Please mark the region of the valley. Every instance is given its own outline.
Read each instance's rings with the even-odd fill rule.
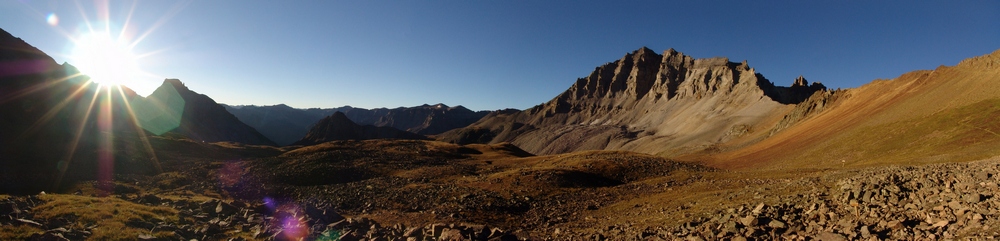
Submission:
[[[875,240],[993,239],[1000,235],[1000,134],[1000,51],[967,59],[955,65],[915,71],[850,89],[832,89],[799,75],[788,87],[776,85],[745,61],[732,62],[726,57],[695,58],[672,49],[657,53],[645,46],[599,67],[547,102],[524,110],[473,111],[461,106],[433,105],[371,109],[354,108],[298,109],[286,105],[254,106],[224,105],[187,87],[180,79],[167,79],[145,98],[124,86],[96,85],[69,63],[57,64],[49,55],[5,31],[0,36],[0,61],[32,63],[32,71],[0,73],[0,240],[395,240]]]

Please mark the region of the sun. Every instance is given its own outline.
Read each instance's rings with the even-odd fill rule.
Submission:
[[[72,63],[79,69],[81,73],[90,77],[92,81],[102,86],[106,86],[125,85],[140,78],[141,71],[140,71],[136,55],[132,53],[131,48],[129,43],[119,38],[113,38],[110,34],[103,32],[92,32],[83,35],[74,41],[74,45],[71,54]]]

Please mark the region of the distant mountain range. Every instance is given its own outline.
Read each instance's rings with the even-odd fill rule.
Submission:
[[[358,140],[381,139],[398,139],[424,140],[429,139],[422,135],[400,130],[387,126],[359,125],[353,122],[343,113],[338,111],[318,121],[301,140],[297,141],[292,145],[311,145],[338,140]]]
[[[272,106],[237,106],[223,105],[227,110],[242,121],[258,130],[263,134],[280,145],[289,145],[303,138],[307,133],[318,121],[336,112],[340,112],[353,122],[361,126],[368,125],[379,127],[390,127],[422,135],[432,135],[441,133],[452,129],[464,127],[491,113],[490,111],[472,111],[462,106],[449,107],[443,104],[430,105],[426,104],[412,107],[366,109],[348,106],[323,109],[318,108],[298,109],[281,104]]]

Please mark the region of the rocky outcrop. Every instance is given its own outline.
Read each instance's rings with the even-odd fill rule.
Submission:
[[[280,145],[289,145],[302,138],[317,121],[336,112],[342,112],[352,121],[361,125],[372,125],[382,127],[391,127],[422,135],[434,135],[453,129],[467,126],[487,115],[490,111],[472,111],[462,106],[449,107],[443,104],[414,106],[410,107],[366,109],[348,106],[326,109],[317,108],[303,109],[296,109],[283,104],[272,106],[225,106],[228,111],[236,116],[242,121],[258,130],[263,134]]]
[[[192,91],[179,80],[175,79],[166,79],[163,84],[147,97],[144,101],[153,103],[145,105],[143,109],[151,109],[155,107],[162,107],[170,110],[169,116],[175,117],[176,125],[170,125],[162,131],[181,135],[194,140],[214,142],[228,141],[256,145],[276,145],[275,143],[238,119],[208,96]],[[139,120],[146,119],[141,114]],[[157,125],[163,125],[163,123],[150,123]]]
[[[826,110],[830,106],[837,102],[836,101],[845,96],[846,92],[841,90],[827,91],[823,91],[817,90],[817,92],[800,103],[796,105],[794,109],[786,114],[770,131],[769,136],[773,135],[791,126],[808,117]]]
[[[419,140],[428,139],[424,136],[388,127],[380,127],[368,125],[362,126],[352,122],[343,112],[335,112],[335,113],[317,122],[306,135],[300,140],[292,144],[295,145],[311,145],[338,140],[357,140],[380,139],[402,139]]]
[[[607,149],[630,150],[650,153],[671,152],[688,152],[736,139],[751,139],[765,135],[773,126],[792,107],[826,88],[820,83],[809,84],[802,76],[789,87],[778,87],[759,74],[744,61],[740,63],[731,62],[726,58],[696,59],[671,49],[658,54],[645,47],[624,55],[621,59],[596,68],[589,76],[579,79],[567,90],[548,102],[524,111],[487,116],[466,128],[450,131],[439,136],[442,140],[459,143],[486,142],[490,143],[511,142],[533,153],[540,154],[560,153],[592,149]],[[746,131],[732,132],[735,127]]]
[[[1000,49],[986,55],[974,57],[961,61],[958,66],[978,69],[983,70],[987,70],[1000,71]]]
[[[904,240],[926,240],[983,237],[994,235],[989,227],[996,226],[996,207],[1000,204],[998,182],[998,162],[994,159],[970,163],[944,164],[910,167],[883,167],[818,178],[802,178],[788,181],[780,186],[801,186],[807,189],[765,199],[761,197],[768,187],[751,187],[719,197],[751,203],[736,204],[729,208],[720,208],[712,213],[667,229],[621,232],[625,234],[642,233],[668,238],[745,240],[750,239],[787,239],[852,240],[879,239]]]

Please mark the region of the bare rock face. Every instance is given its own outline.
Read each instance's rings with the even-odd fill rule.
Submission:
[[[380,139],[404,139],[421,140],[428,139],[424,136],[404,131],[389,127],[378,127],[369,125],[363,126],[353,123],[343,112],[335,112],[334,114],[319,121],[302,140],[294,143],[293,145],[310,145],[339,140],[357,140]]]
[[[486,142],[490,143],[511,142],[534,154],[548,154],[597,149],[630,150],[651,153],[663,152],[687,153],[732,140],[748,141],[767,134],[776,122],[797,104],[826,89],[821,83],[810,84],[800,76],[791,87],[777,87],[744,62],[734,63],[725,58],[696,59],[671,49],[658,54],[646,47],[625,55],[619,60],[597,67],[589,76],[579,79],[567,90],[548,102],[520,112],[497,113],[486,117],[468,127],[440,134],[440,140],[461,143]]]

